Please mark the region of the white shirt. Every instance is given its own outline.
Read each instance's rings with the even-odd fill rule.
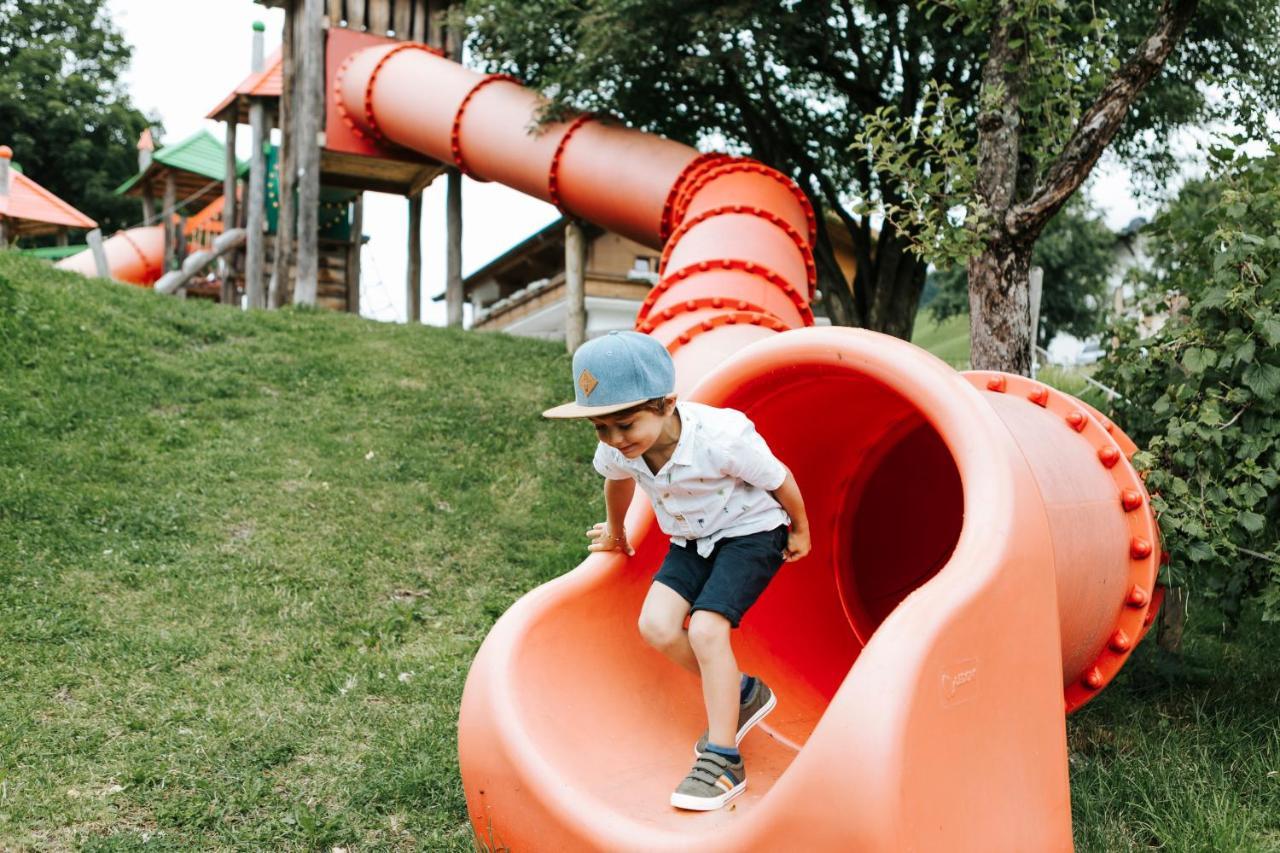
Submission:
[[[706,559],[720,539],[771,530],[791,520],[770,492],[782,486],[788,472],[755,429],[750,419],[740,411],[681,401],[676,406],[681,418],[681,435],[667,463],[654,475],[642,456],[630,460],[616,449],[600,442],[592,464],[602,476],[614,480],[634,479],[649,497],[661,529],[668,534],[675,545],[695,540],[698,553]]]

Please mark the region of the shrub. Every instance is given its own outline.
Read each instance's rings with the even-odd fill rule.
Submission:
[[[1264,620],[1280,621],[1280,498],[1277,494],[1280,473],[1280,145],[1267,156],[1250,158],[1226,146],[1210,149],[1212,177],[1187,188],[1152,227],[1153,266],[1137,280],[1149,313],[1168,316],[1160,330],[1143,338],[1134,321],[1123,321],[1113,328],[1112,348],[1098,376],[1123,394],[1113,415],[1145,450],[1135,459],[1147,482],[1171,559],[1165,581],[1220,600],[1224,612],[1234,619],[1245,600],[1260,598]]]

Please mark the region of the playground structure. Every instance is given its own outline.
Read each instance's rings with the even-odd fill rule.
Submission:
[[[368,30],[383,41],[417,39],[445,51],[457,49],[444,20],[449,4],[440,0],[366,0],[359,2],[300,0],[264,0],[263,5],[283,8],[285,20],[281,48],[269,57],[264,55],[263,24],[254,25],[252,71],[205,117],[225,123],[225,143],[219,145],[204,131],[155,153],[149,132],[139,141],[139,173],[116,191],[140,197],[143,225],[107,239],[107,266],[100,269],[88,251],[60,263],[63,268],[149,287],[168,273],[176,273],[161,291],[197,294],[229,304],[265,307],[294,302],[359,313],[363,192],[368,190],[405,195],[409,203],[410,229],[407,287],[410,321],[417,321],[421,312],[421,191],[447,170],[445,165],[403,148],[333,143],[324,118],[325,29],[340,30],[359,38]],[[460,175],[450,174],[450,262],[458,323],[461,318]],[[238,127],[250,125],[250,162],[242,165],[235,157]],[[220,240],[219,234],[242,231],[244,240]],[[279,130],[280,145],[270,145],[272,130]],[[151,228],[158,225],[162,241],[157,247]]]
[[[22,236],[56,234],[59,247],[67,245],[69,229],[96,229],[98,223],[24,174],[12,163],[13,151],[8,145],[0,145],[0,249],[6,248],[12,240]]]
[[[636,322],[672,350],[682,397],[744,410],[797,477],[809,508],[815,548],[805,560],[785,568],[744,622],[735,646],[745,670],[764,676],[779,696],[779,709],[742,743],[751,783],[735,809],[689,816],[667,806],[669,791],[687,768],[689,745],[703,725],[698,686],[643,644],[633,620],[667,542],[641,494],[627,515],[636,555],[599,554],[521,599],[497,622],[471,668],[459,718],[459,752],[469,811],[478,839],[496,849],[812,849],[921,850],[1070,849],[1072,843],[1065,719],[1113,678],[1152,622],[1159,605],[1157,529],[1143,484],[1128,461],[1135,448],[1119,429],[1081,401],[1019,376],[983,372],[960,374],[904,341],[854,329],[812,329],[814,214],[792,181],[758,162],[713,155],[586,116],[529,134],[539,97],[508,77],[477,75],[417,44],[364,44],[329,33],[330,108],[360,141],[406,146],[481,179],[499,181],[644,244],[662,248],[662,274]]]
[[[750,784],[733,809],[691,816],[666,805],[703,723],[698,685],[644,645],[633,621],[667,541],[641,494],[628,515],[637,555],[600,554],[521,599],[498,621],[472,666],[459,716],[459,751],[469,812],[479,840],[516,849],[824,849],[919,850],[1070,849],[1072,836],[1064,716],[1090,700],[1115,676],[1155,618],[1161,599],[1154,585],[1160,549],[1148,496],[1128,459],[1136,449],[1120,429],[1080,401],[1022,377],[987,372],[958,373],[907,343],[860,330],[813,328],[815,221],[805,195],[787,177],[755,161],[707,153],[586,116],[529,133],[539,98],[508,77],[476,75],[412,38],[428,37],[434,12],[426,1],[353,3],[283,0],[287,22],[276,117],[285,135],[279,197],[286,224],[298,173],[297,222],[274,254],[277,279],[316,285],[321,176],[335,187],[404,186],[410,198],[439,173],[498,181],[554,204],[562,211],[661,251],[660,277],[635,322],[673,352],[681,397],[744,410],[797,477],[809,507],[815,550],[781,572],[735,638],[740,662],[775,687],[779,709],[743,742]],[[171,221],[116,235],[102,246],[115,274],[156,282],[183,238],[209,254],[184,274],[246,246],[227,274],[259,279],[251,304],[268,297],[266,215],[238,202],[268,197],[266,136],[273,63],[264,62],[223,107],[237,124],[243,107],[256,137],[247,190],[239,191],[230,165],[222,198],[175,229]]]

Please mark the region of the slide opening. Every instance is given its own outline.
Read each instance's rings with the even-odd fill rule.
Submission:
[[[951,557],[964,522],[964,494],[958,466],[944,440],[917,405],[898,390],[855,368],[801,362],[746,382],[717,404],[743,409],[796,476],[805,497],[815,548],[805,561],[785,566],[744,624],[742,647],[762,652],[759,666],[777,670],[780,679],[812,692],[813,710],[825,708],[877,627],[907,595],[933,577]],[[800,743],[807,735],[803,723],[791,738]],[[805,722],[816,722],[814,713]]]
[[[837,547],[835,570],[843,605],[855,633],[865,643],[882,621],[908,594],[934,576],[949,559],[958,540],[964,517],[963,489],[955,462],[936,430],[917,416],[906,420],[866,457],[861,475],[849,488],[836,534],[844,539]]]

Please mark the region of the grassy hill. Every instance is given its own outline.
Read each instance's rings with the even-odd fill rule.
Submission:
[[[566,393],[568,361],[560,346],[502,336],[376,324],[348,316],[300,310],[248,314],[57,273],[39,262],[0,252],[0,833],[0,849],[471,849],[454,744],[457,707],[470,659],[495,618],[522,593],[579,562],[584,528],[602,513],[589,430],[543,421],[537,413]],[[1185,663],[1173,669],[1145,645],[1118,681],[1070,723],[1074,804],[1079,849],[1274,849],[1280,845],[1280,736],[1275,727],[1274,637],[1218,638],[1211,615],[1196,612]]]

